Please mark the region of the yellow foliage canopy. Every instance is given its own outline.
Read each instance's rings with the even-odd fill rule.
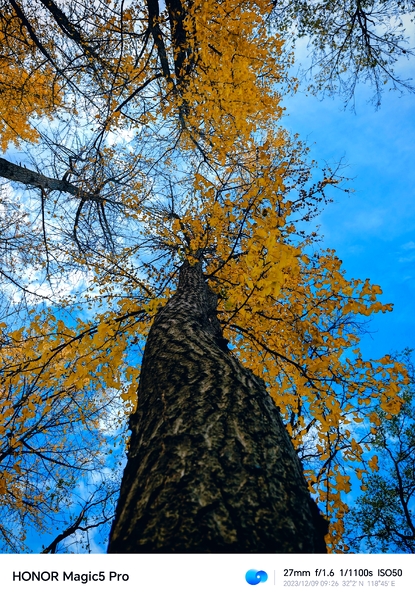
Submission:
[[[19,145],[20,141],[34,142],[38,141],[39,137],[37,132],[30,122],[33,118],[44,116],[51,117],[55,109],[59,106],[61,99],[55,79],[53,70],[50,66],[40,63],[34,58],[35,50],[34,44],[25,37],[18,42],[16,38],[21,38],[21,31],[18,20],[11,18],[7,24],[7,28],[0,30],[0,148],[4,153],[11,142]],[[8,45],[12,39],[12,48]]]
[[[4,324],[0,351],[1,377],[0,435],[7,436],[7,458],[0,476],[0,503],[24,512],[29,503],[48,501],[30,480],[32,465],[25,450],[31,432],[41,432],[40,454],[65,450],[70,440],[67,423],[99,430],[101,410],[110,396],[123,399],[120,420],[135,406],[139,361],[137,355],[157,310],[174,291],[176,270],[182,261],[203,259],[209,283],[219,296],[219,317],[233,353],[266,384],[285,421],[293,443],[305,465],[310,488],[330,520],[329,550],[342,553],[343,522],[354,471],[360,479],[367,469],[377,470],[377,460],[366,443],[368,433],[379,425],[378,406],[391,415],[400,411],[400,386],[406,382],[405,368],[388,357],[364,361],[358,348],[362,324],[373,313],[392,309],[378,300],[381,289],[367,281],[348,280],[333,250],[315,250],[316,234],[301,231],[319,209],[326,187],[340,183],[335,173],[325,173],[320,182],[314,182],[312,171],[305,161],[306,149],[277,125],[282,112],[280,93],[284,73],[282,40],[267,29],[270,4],[261,0],[208,2],[197,0],[183,4],[183,16],[151,15],[140,1],[120,13],[109,3],[99,5],[87,22],[77,43],[85,51],[72,88],[58,72],[64,99],[56,94],[51,65],[33,68],[35,58],[17,65],[14,58],[26,50],[17,44],[13,61],[5,55],[0,76],[7,85],[0,97],[0,138],[3,151],[9,142],[38,140],[29,123],[33,114],[60,117],[52,108],[76,103],[78,120],[69,121],[68,163],[57,150],[55,158],[80,188],[95,192],[94,201],[43,198],[41,237],[46,239],[47,259],[57,255],[57,278],[80,272],[86,285],[77,294],[54,298],[58,308],[36,309],[30,320],[17,330]],[[44,44],[53,57],[59,57],[59,47],[43,27]],[[70,309],[77,322],[71,326],[53,313]],[[105,245],[112,227],[118,246]],[[75,234],[68,237],[68,223],[73,217]],[[63,32],[52,27],[57,41]],[[89,319],[83,312],[86,307],[94,313]],[[109,134],[119,134],[116,144]]]

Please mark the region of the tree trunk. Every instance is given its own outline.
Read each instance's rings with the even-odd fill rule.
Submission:
[[[131,418],[131,440],[115,520],[112,528],[108,553],[325,553],[324,537],[327,527],[308,491],[300,463],[275,405],[261,380],[240,364],[227,348],[216,313],[217,298],[205,282],[200,261],[192,267],[186,261],[181,269],[177,291],[156,317],[148,337],[142,364],[138,408]]]

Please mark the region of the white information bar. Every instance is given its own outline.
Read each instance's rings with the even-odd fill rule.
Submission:
[[[182,600],[243,600],[247,599],[306,600],[346,600],[399,598],[403,600],[415,597],[415,555],[278,555],[262,554],[242,555],[195,554],[81,555],[60,554],[56,555],[0,555],[0,584],[1,596],[13,600],[25,600],[32,598],[46,600],[70,598],[77,600],[96,598],[103,600],[133,599],[160,600],[175,598]]]

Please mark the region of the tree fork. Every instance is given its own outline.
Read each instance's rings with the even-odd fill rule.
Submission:
[[[108,553],[260,553],[324,553],[327,524],[310,496],[300,463],[276,406],[267,392],[264,383],[249,370],[243,367],[228,350],[216,315],[217,297],[205,281],[200,261],[192,266],[186,261],[181,268],[177,292],[158,313],[149,334],[144,354],[138,394],[139,400],[137,411],[131,417],[130,426],[132,433],[116,516],[110,535]]]

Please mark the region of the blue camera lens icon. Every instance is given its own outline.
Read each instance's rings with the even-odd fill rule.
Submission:
[[[253,585],[257,585],[257,584],[262,582],[266,582],[268,578],[268,576],[266,572],[261,570],[252,569],[247,571],[245,578],[248,584]]]

